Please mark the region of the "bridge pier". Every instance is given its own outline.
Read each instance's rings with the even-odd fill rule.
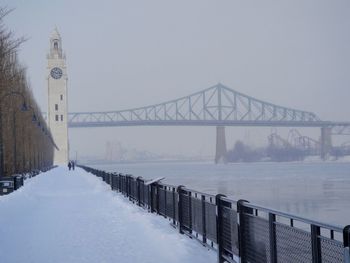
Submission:
[[[332,141],[331,134],[332,128],[330,127],[321,127],[321,157],[324,161],[326,159],[328,154],[330,153],[332,146]]]
[[[216,129],[216,148],[215,163],[227,163],[227,149],[226,144],[225,127],[223,126],[217,126]]]

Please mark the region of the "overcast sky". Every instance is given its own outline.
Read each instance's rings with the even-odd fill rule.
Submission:
[[[5,19],[7,24],[18,36],[24,35],[30,39],[21,47],[20,58],[28,68],[28,73],[36,98],[46,111],[47,98],[45,77],[50,34],[56,25],[63,39],[63,48],[66,52],[69,78],[69,111],[93,111],[116,110],[152,104],[183,96],[208,87],[220,82],[227,86],[257,98],[281,105],[315,112],[321,119],[350,121],[350,0],[259,0],[253,1],[215,0],[188,0],[106,1],[66,0],[56,1],[0,0],[0,5],[17,9]],[[104,153],[106,140],[119,141],[126,146],[160,153],[167,152],[186,154],[213,154],[215,143],[215,127],[192,128],[188,127],[126,127],[70,130],[70,149],[83,154]],[[239,138],[255,143],[266,139],[257,128],[228,128],[227,133],[229,147]]]

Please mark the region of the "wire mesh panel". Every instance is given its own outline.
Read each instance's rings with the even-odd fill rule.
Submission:
[[[132,180],[129,176],[127,179],[127,192],[130,198],[131,197],[132,199],[132,194],[133,196],[132,191]]]
[[[205,202],[205,219],[206,237],[209,239],[214,242],[217,242],[217,226],[216,209],[216,205],[211,203]]]
[[[111,174],[110,173],[106,173],[106,183],[110,185],[111,183]]]
[[[321,246],[321,253],[322,263],[341,263],[345,262],[344,259],[344,252],[343,243],[339,241],[332,239],[324,237],[319,237]]]
[[[191,229],[191,199],[189,195],[189,192],[185,191],[181,191],[180,195],[181,211],[180,216],[181,214],[181,219],[180,219],[183,225],[189,229]]]
[[[123,175],[121,178],[121,191],[124,195],[126,191],[126,179]]]
[[[129,190],[128,191],[129,185],[129,181],[127,177],[124,177],[124,193],[127,194]]]
[[[241,223],[241,227],[243,239],[241,240],[242,244],[242,252],[241,250],[243,261],[241,262],[257,263],[261,263],[270,262],[270,254],[269,231],[269,222],[265,219],[261,218],[248,214],[242,214],[241,217],[243,219]]]
[[[178,206],[179,200],[179,193],[177,192],[176,191],[174,196],[175,200],[175,219],[178,223],[179,221],[179,204]]]
[[[138,198],[138,184],[137,180],[134,179],[133,182],[133,196],[136,201]]]
[[[166,191],[164,189],[160,188],[158,188],[159,204],[159,213],[164,216],[166,216]]]
[[[125,175],[124,180],[124,192],[127,196],[129,192],[129,180]]]
[[[140,200],[139,200],[141,205],[144,205],[145,201],[144,194],[144,182],[140,180],[139,182],[138,180],[139,186],[138,185],[139,189],[139,196]]]
[[[166,193],[166,216],[170,217],[170,218],[174,219],[175,216],[174,211],[174,192],[172,191],[167,190]]]
[[[135,183],[136,183],[133,178],[130,178],[130,194],[131,198],[135,199]]]
[[[153,210],[157,212],[158,210],[158,204],[157,191],[157,187],[154,185],[152,185],[151,188],[151,198],[153,199],[151,199]]]
[[[198,233],[202,235],[203,235],[203,211],[202,202],[200,199],[192,197],[191,200],[191,212],[192,230],[193,230]]]
[[[114,176],[115,180],[115,189],[119,191],[120,191],[120,187],[119,189],[120,185],[120,177],[117,175]]]
[[[147,185],[143,185],[144,199],[144,203],[150,207],[149,196],[149,186]]]
[[[124,177],[124,193],[127,194],[128,192],[128,185],[129,185],[127,177]]]
[[[238,255],[239,253],[238,233],[237,216],[237,212],[234,210],[230,208],[226,207],[222,207],[221,213],[222,219],[221,217],[222,230],[221,237],[223,248],[234,254]]]
[[[138,196],[137,191],[138,185],[137,187],[137,182],[133,177],[132,182],[132,195],[133,199],[137,200]]]
[[[294,263],[294,262],[307,263],[312,262],[312,242],[310,233],[300,229],[279,223],[275,223],[276,227],[276,241],[277,259],[279,262]]]
[[[119,180],[118,178],[119,182],[119,191],[122,192],[123,192],[123,177],[120,175],[118,176]]]
[[[115,183],[114,184],[115,180],[114,177],[115,177],[112,173],[111,178],[111,182],[110,186],[111,184],[111,189],[114,190],[115,189],[115,185],[114,187]]]
[[[118,176],[114,175],[112,175],[111,178],[111,186],[112,190],[117,190],[118,180]]]
[[[121,193],[124,193],[124,177],[120,175],[119,176],[119,185],[120,189],[119,189]]]

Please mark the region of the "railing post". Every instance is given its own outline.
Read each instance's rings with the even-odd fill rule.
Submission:
[[[218,255],[218,263],[222,263],[225,262],[223,256],[222,258],[223,252],[223,246],[222,241],[223,243],[222,236],[222,214],[221,201],[221,197],[226,197],[226,196],[221,194],[217,194],[215,198],[216,202],[217,210],[217,218],[216,222],[217,232],[217,241],[218,249],[217,247]]]
[[[273,263],[277,263],[277,258],[276,239],[276,224],[275,226],[276,219],[276,215],[272,213],[269,213],[269,231],[270,249],[271,252],[270,257],[270,262]]]
[[[128,183],[127,187],[128,185],[127,189],[129,200],[130,202],[132,198],[131,187],[132,187],[131,182],[132,178],[130,174],[128,174]]]
[[[127,195],[127,183],[128,185],[127,177],[125,174],[123,180],[124,181],[123,184],[123,192],[126,197]]]
[[[130,179],[128,175],[125,175],[126,187],[125,191],[126,193],[126,197],[129,197],[129,190],[130,186],[129,188],[130,183]]]
[[[14,176],[11,178],[13,181],[13,189],[14,191],[18,189],[17,183],[16,176]]]
[[[193,223],[192,220],[192,197],[191,199],[192,195],[192,192],[190,191],[188,191],[189,207],[189,225],[190,225],[189,229],[189,233],[192,234]]]
[[[114,191],[114,173],[110,173],[110,182],[111,190]]]
[[[311,225],[311,231],[312,249],[312,262],[315,263],[321,263],[321,246],[319,237],[320,233],[320,227],[316,225]]]
[[[154,196],[154,186],[153,188],[152,184],[148,185],[149,187],[149,198],[150,210],[152,214],[153,212],[154,210],[155,212],[154,204],[154,200],[153,202]]]
[[[111,188],[112,189],[113,189],[112,184],[112,173],[109,172],[108,174],[109,182],[108,182]]]
[[[119,180],[118,179],[119,186],[118,184],[119,192],[123,193],[122,188],[123,190],[122,185],[123,181],[122,178],[122,174],[120,173],[118,174]]]
[[[344,253],[344,262],[346,263],[350,263],[350,225],[348,225],[344,227],[343,231],[343,235]]]
[[[163,188],[164,192],[164,217],[167,218],[167,193],[166,195],[167,191],[167,187],[166,186]]]
[[[156,192],[156,207],[157,213],[159,216],[160,212],[159,214],[160,201],[159,188],[159,184],[157,183],[153,183],[155,184]]]
[[[140,187],[140,183],[142,176],[141,178],[140,176],[136,178],[137,192],[137,202],[138,206],[141,206],[141,198]]]
[[[174,187],[172,187],[173,203],[173,223],[175,227],[176,225],[176,204],[177,206],[176,201],[177,201],[176,198],[176,192]]]
[[[244,224],[245,222],[244,217],[244,213],[253,214],[253,210],[250,208],[248,208],[244,207],[244,203],[249,203],[249,201],[240,199],[242,200],[240,200],[237,201],[237,210],[239,221],[238,230],[239,236],[238,234],[239,252],[239,256],[241,260],[241,262],[246,262],[245,258],[244,247],[244,242],[243,242],[245,238],[243,232]]]
[[[148,205],[148,209],[152,214],[152,198],[151,191],[152,189],[150,185],[147,185],[147,190],[148,202],[147,207]]]
[[[127,195],[127,177],[128,176],[124,175],[123,182],[123,192],[126,197]]]
[[[181,191],[182,193],[182,188],[185,188],[183,187],[185,186],[181,185],[179,186],[178,186],[176,191],[178,192],[178,222],[179,233],[183,234],[182,227],[183,227],[182,218],[182,198]]]
[[[113,175],[114,175],[114,181],[113,186],[115,191],[118,191],[119,179],[118,173],[115,172]]]
[[[158,183],[156,182],[148,186],[151,188],[150,195],[151,195],[150,202],[151,208],[151,212],[157,212],[155,213],[159,214],[159,198]]]
[[[202,212],[202,230],[203,234],[202,237],[202,241],[205,245],[207,240],[206,237],[206,218],[205,214],[206,216],[205,205],[205,195],[201,195]]]

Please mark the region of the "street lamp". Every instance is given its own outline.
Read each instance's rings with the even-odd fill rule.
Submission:
[[[33,114],[32,117],[32,122],[37,124],[38,129],[42,132],[44,136],[47,136],[52,145],[57,149],[58,148],[53,139],[45,124],[40,121],[37,116],[36,111],[32,106],[26,104],[24,95],[21,92],[14,91],[4,94],[0,99],[0,177],[4,176],[4,153],[3,149],[4,145],[2,118],[2,106],[4,99],[10,96],[18,96],[22,98],[22,104],[19,111],[27,112],[30,108]],[[13,115],[13,122],[12,131],[14,138],[14,143],[13,147],[14,155],[14,166],[15,164],[14,171],[16,174],[17,170],[17,149],[16,126],[16,114],[17,112],[14,108]],[[23,153],[23,164],[25,161],[25,153]],[[32,169],[32,165],[30,162],[30,169]],[[38,156],[40,149],[38,149]]]
[[[32,161],[33,155],[35,159],[34,153],[31,152],[33,147],[33,140],[29,139],[28,151],[30,152],[28,157],[26,158],[29,159],[29,170],[30,172],[33,168],[33,163]],[[32,114],[31,122],[34,124],[36,124],[38,120],[37,116],[36,109],[34,109],[31,105],[27,105],[27,111],[29,111],[30,110]],[[26,168],[28,163],[28,161],[26,164]],[[34,164],[35,166],[35,161]]]
[[[12,129],[12,133],[14,137],[13,150],[13,160],[14,158],[13,166],[13,170],[16,175],[17,173],[17,137],[16,119],[16,115],[18,111],[16,108],[14,108],[13,113],[13,120]],[[27,111],[28,109],[26,104],[24,102],[20,109],[21,112]]]
[[[27,108],[32,110],[33,114],[32,118],[32,122],[37,124],[37,128],[42,132],[45,137],[46,135],[48,139],[51,144],[58,150],[60,150],[59,149],[55,143],[49,130],[46,125],[45,121],[40,121],[40,119],[36,116],[40,116],[34,111],[36,111],[34,108],[29,105]],[[42,164],[43,158],[44,155],[39,153],[39,151],[36,153],[34,153],[34,158],[36,158],[36,162],[37,166],[40,166]],[[42,157],[39,157],[40,156]]]

